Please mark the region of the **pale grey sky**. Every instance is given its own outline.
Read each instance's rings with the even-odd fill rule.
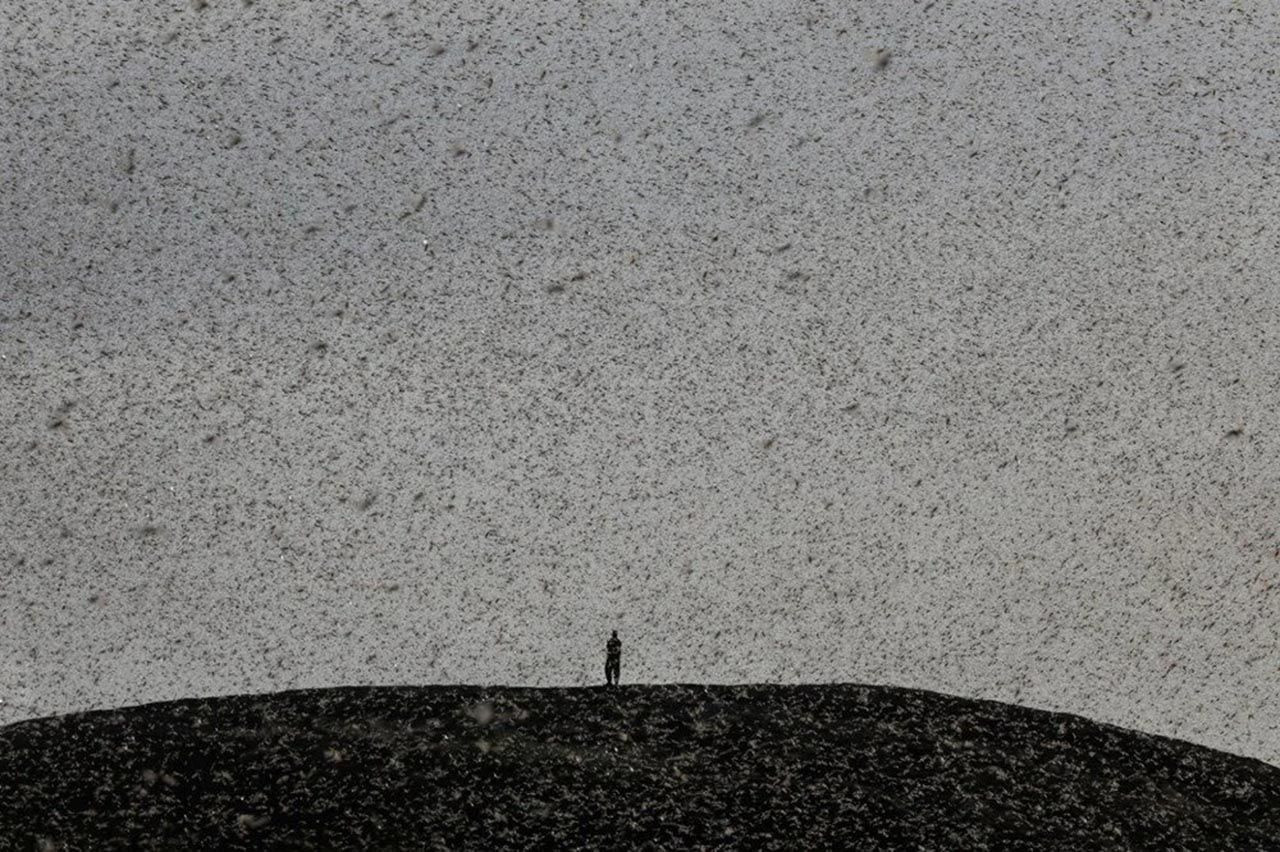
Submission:
[[[623,682],[849,681],[919,687],[1070,712],[1280,763],[1276,633],[1280,398],[1276,6],[1262,2],[1214,3],[612,3],[130,3],[12,4],[0,41],[0,483],[0,696],[14,703],[0,719],[202,695],[356,683],[600,683],[608,630],[624,639]]]

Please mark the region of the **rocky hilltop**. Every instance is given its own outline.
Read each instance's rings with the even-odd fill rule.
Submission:
[[[1280,839],[1280,768],[1198,746],[1054,713],[907,689],[853,685],[627,685],[615,688],[519,688],[498,686],[352,687],[185,700],[25,721],[0,729],[0,842],[4,849],[421,849],[580,848],[1133,849],[1264,849]]]

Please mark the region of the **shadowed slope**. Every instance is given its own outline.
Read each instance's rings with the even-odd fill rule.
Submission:
[[[0,730],[0,846],[7,849],[490,848],[613,846],[795,848],[851,843],[855,848],[1265,848],[1280,835],[1280,769],[1258,761],[1055,713],[913,690],[832,683],[828,685],[627,685],[615,689],[452,686],[343,688],[177,701],[21,722]]]

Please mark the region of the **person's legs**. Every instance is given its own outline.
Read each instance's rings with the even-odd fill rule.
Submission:
[[[606,685],[612,685],[612,672],[611,665],[607,660],[605,667]]]

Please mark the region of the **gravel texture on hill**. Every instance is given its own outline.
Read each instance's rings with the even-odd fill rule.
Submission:
[[[6,849],[203,849],[788,848],[933,849],[1034,848],[1263,849],[1280,837],[1280,769],[1259,761],[1055,713],[895,687],[831,685],[627,685],[613,688],[357,687],[185,700],[26,721],[0,728],[0,846]]]

